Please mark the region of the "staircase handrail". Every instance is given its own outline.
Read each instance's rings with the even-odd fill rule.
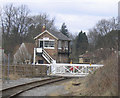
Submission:
[[[51,62],[54,60],[43,48],[43,53],[47,59]]]

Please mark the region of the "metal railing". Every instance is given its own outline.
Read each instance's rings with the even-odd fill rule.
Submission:
[[[42,55],[47,61],[48,63],[52,63],[54,60],[43,48],[42,53],[43,51]]]

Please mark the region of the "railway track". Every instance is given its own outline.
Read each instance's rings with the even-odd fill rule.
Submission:
[[[62,81],[60,80],[64,80],[67,78],[59,77],[52,77],[54,78],[49,78],[37,81],[27,83],[23,84],[8,88],[1,90],[0,93],[2,92],[2,98],[14,98],[21,93],[22,93],[28,90],[38,87],[48,84],[55,82]]]

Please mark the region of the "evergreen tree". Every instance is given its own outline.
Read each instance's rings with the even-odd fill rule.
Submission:
[[[61,27],[60,32],[67,36],[68,38],[69,36],[67,27],[64,22]]]
[[[76,52],[76,56],[80,56],[78,55],[85,53],[86,49],[87,51],[88,45],[88,39],[85,32],[84,33],[81,31],[76,38],[76,40],[75,44],[77,44],[75,46],[76,50],[75,48]]]

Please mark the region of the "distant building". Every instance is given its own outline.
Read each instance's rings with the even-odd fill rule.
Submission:
[[[35,40],[36,49],[35,47],[34,50],[34,64],[37,64],[35,63],[39,64],[52,63],[53,60],[58,63],[67,63],[69,62],[70,48],[70,41],[72,40],[60,32],[50,32],[46,30],[42,32],[34,38]]]
[[[19,46],[16,46],[15,50],[13,51],[15,51],[13,57],[13,63],[16,64],[31,64],[33,61],[33,52],[35,45],[32,43],[23,43]]]
[[[94,60],[92,59],[93,57],[92,53],[91,53],[87,51],[86,52],[86,53],[79,56],[79,63],[83,64],[87,64],[94,63]]]
[[[13,58],[13,63],[16,64],[33,64],[31,63],[36,64],[48,64],[53,62],[54,60],[54,62],[63,63],[67,63],[69,62],[70,48],[70,41],[72,40],[60,32],[50,32],[46,30],[42,32],[34,38],[35,42],[34,44],[30,43],[23,43],[15,48]]]

